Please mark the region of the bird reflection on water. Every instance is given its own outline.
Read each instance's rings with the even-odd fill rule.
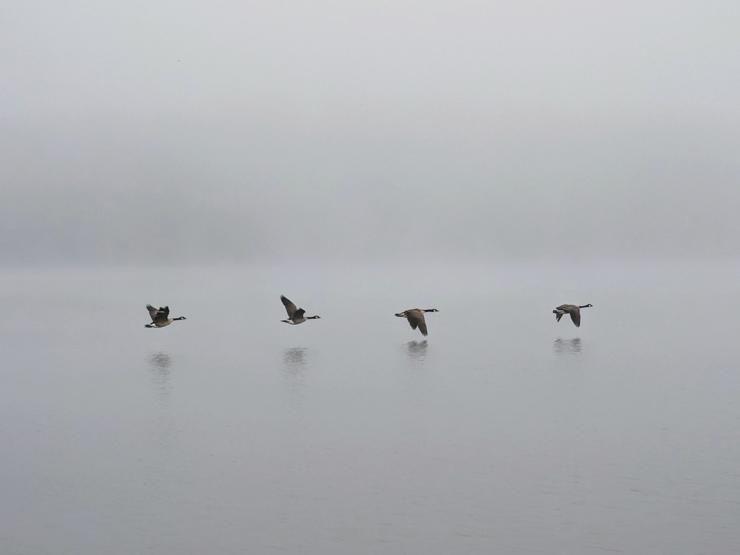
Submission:
[[[173,446],[177,436],[177,429],[174,423],[170,409],[170,396],[172,389],[171,377],[172,357],[164,352],[157,352],[151,354],[148,358],[150,369],[151,384],[155,393],[158,397],[160,409],[156,423],[151,428],[151,432],[156,442],[161,448],[168,450]]]
[[[301,347],[286,348],[283,352],[283,363],[282,374],[284,382],[289,390],[299,398],[301,397],[305,385],[305,377],[304,373],[306,364],[306,357],[308,349]]]
[[[407,354],[410,359],[421,362],[425,359],[426,354],[428,345],[427,340],[419,341],[413,340],[406,343]]]
[[[158,352],[151,355],[149,360],[153,368],[163,370],[168,370],[171,365],[171,357],[166,353],[162,352]]]
[[[164,396],[168,395],[171,388],[170,379],[170,371],[172,364],[172,359],[170,355],[164,352],[158,352],[150,355],[149,362],[151,372],[152,382],[156,389]]]
[[[293,347],[284,350],[283,355],[283,361],[286,368],[291,368],[296,369],[304,367],[307,349],[302,347]]]
[[[553,343],[553,350],[557,353],[577,354],[581,353],[582,349],[582,343],[580,338],[576,338],[565,340],[561,338],[557,338]]]

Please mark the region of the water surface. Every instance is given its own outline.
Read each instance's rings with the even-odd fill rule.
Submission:
[[[0,546],[10,555],[193,554],[281,553],[322,554],[564,553],[732,554],[740,551],[740,387],[738,325],[740,286],[736,265],[678,265],[506,266],[430,267],[423,279],[403,267],[309,268],[300,274],[265,267],[75,270],[4,270],[0,282],[2,368],[0,372]],[[148,330],[145,303],[166,304],[189,319],[164,329]],[[393,313],[414,306],[439,308],[440,313],[427,315],[430,334],[426,340]],[[282,324],[281,292],[323,319],[296,326]],[[556,325],[551,309],[564,302],[591,303],[578,330],[566,318]]]

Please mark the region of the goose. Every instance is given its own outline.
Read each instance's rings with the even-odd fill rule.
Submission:
[[[584,308],[593,307],[591,303],[584,305],[580,305],[564,304],[557,307],[553,312],[556,316],[556,320],[559,322],[563,315],[569,314],[572,320],[576,327],[580,327],[580,309]]]
[[[280,298],[285,308],[288,315],[288,319],[280,321],[293,325],[297,325],[303,323],[307,320],[314,319],[320,319],[320,316],[316,315],[310,316],[305,316],[305,310],[301,308],[297,308],[295,304],[282,294]]]
[[[424,315],[425,312],[439,312],[437,308],[425,309],[413,308],[415,309],[410,309],[394,314],[398,317],[405,317],[408,321],[412,329],[416,329],[418,327],[423,336],[427,336],[427,328]]]
[[[169,308],[168,306],[157,308],[148,304],[146,307],[153,322],[144,326],[148,328],[161,328],[170,325],[173,321],[184,320],[187,318],[183,316],[173,318],[169,318]]]

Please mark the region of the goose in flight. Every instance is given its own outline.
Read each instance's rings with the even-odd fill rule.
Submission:
[[[288,317],[288,319],[280,321],[293,325],[297,325],[311,319],[320,319],[320,316],[316,315],[310,316],[305,316],[305,310],[301,308],[297,308],[295,304],[282,294],[280,298],[285,307]]]
[[[183,320],[187,319],[183,316],[173,318],[169,318],[169,308],[168,306],[157,308],[151,305],[145,305],[148,311],[152,320],[151,324],[146,324],[145,327],[150,328],[161,328],[169,325],[174,321]]]
[[[412,329],[416,329],[418,327],[423,336],[427,336],[427,328],[424,313],[427,312],[440,312],[435,308],[429,309],[425,309],[413,308],[415,309],[410,309],[394,314],[398,317],[405,317],[408,321]]]
[[[566,314],[569,314],[572,320],[576,327],[580,327],[580,309],[594,306],[591,304],[582,305],[562,304],[552,311],[556,316],[556,320],[559,322],[562,317]]]

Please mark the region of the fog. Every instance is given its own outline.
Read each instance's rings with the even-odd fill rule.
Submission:
[[[545,553],[740,554],[740,385],[737,316],[740,306],[740,4],[736,2],[457,1],[189,1],[65,2],[5,0],[0,8],[0,337],[0,446],[0,551],[14,555],[244,553],[358,554]],[[427,315],[428,338],[393,314],[414,307],[439,309]],[[288,326],[281,294],[320,318]],[[147,304],[172,307],[173,325],[150,330]],[[585,304],[581,327],[551,311],[561,303]]]
[[[740,10],[735,2],[625,2],[615,6],[575,1],[502,3],[480,2],[145,2],[93,3],[6,2],[0,22],[0,65],[5,79],[0,92],[0,264],[116,264],[248,261],[418,259],[547,259],[736,257],[740,250],[740,160],[740,63],[736,25]]]

